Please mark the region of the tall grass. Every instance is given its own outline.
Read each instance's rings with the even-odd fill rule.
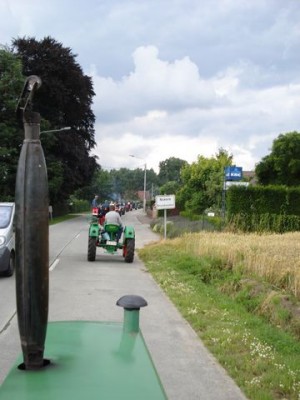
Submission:
[[[191,234],[187,233],[182,237],[174,239],[174,246],[177,242],[181,247],[192,254],[199,256],[211,256],[221,259],[234,269],[242,268],[249,273],[252,273],[263,278],[274,286],[292,293],[296,298],[300,299],[300,232],[281,234],[267,234],[263,235],[255,234],[241,234],[210,232],[200,232]]]

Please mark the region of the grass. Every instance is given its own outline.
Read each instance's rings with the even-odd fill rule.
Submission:
[[[300,344],[297,331],[290,327],[291,321],[288,310],[282,307],[281,294],[285,293],[283,287],[288,287],[292,292],[295,285],[295,276],[291,286],[288,279],[280,280],[282,288],[275,291],[271,283],[265,278],[276,279],[273,267],[284,276],[285,272],[280,269],[288,269],[292,278],[294,252],[293,247],[300,238],[289,234],[280,236],[281,240],[275,237],[267,235],[248,239],[245,235],[234,235],[204,232],[195,234],[188,234],[184,237],[149,245],[139,250],[139,255],[156,280],[206,345],[237,383],[249,399],[254,400],[288,399],[293,400],[300,400]],[[282,264],[277,265],[275,251],[276,247]],[[290,240],[291,251],[287,251]],[[278,321],[285,321],[282,327]],[[256,263],[252,262],[255,254]],[[263,271],[264,265],[268,272]],[[290,252],[291,259],[287,258]]]

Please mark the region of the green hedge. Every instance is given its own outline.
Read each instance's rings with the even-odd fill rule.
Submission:
[[[268,231],[277,232],[297,231],[300,230],[300,188],[289,188],[281,186],[272,186],[262,187],[264,186],[242,187],[237,186],[229,188],[226,194],[226,219],[230,227],[249,232],[255,231],[262,232]]]
[[[257,233],[270,232],[280,233],[289,232],[300,231],[300,216],[291,215],[269,214],[270,213],[260,214],[248,214],[237,214],[231,217],[228,221],[228,227],[233,231],[240,230],[244,232],[259,232]]]
[[[86,212],[91,210],[91,206],[89,201],[85,200],[73,199],[72,202],[69,203],[70,208],[70,212],[75,213],[82,212]]]

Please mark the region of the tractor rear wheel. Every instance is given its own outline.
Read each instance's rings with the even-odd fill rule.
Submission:
[[[125,261],[125,262],[130,263],[132,263],[134,259],[135,241],[135,239],[127,239],[125,245],[124,253]]]
[[[89,237],[88,246],[88,261],[95,261],[96,253],[96,238],[94,237]]]

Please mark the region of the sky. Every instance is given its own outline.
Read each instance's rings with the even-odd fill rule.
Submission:
[[[258,162],[271,151],[272,143],[279,135],[300,129],[300,2],[295,0],[52,0],[0,0],[0,45],[10,45],[13,38],[22,37],[35,37],[38,41],[49,36],[71,49],[84,73],[92,77],[95,93],[92,109],[96,117],[95,128],[96,147],[93,151],[99,158],[100,165],[105,169],[133,168],[147,167],[159,172],[159,163],[171,157],[179,158],[190,163],[197,162],[198,156],[214,157],[221,147],[233,155],[233,163],[245,170],[253,170]]]

